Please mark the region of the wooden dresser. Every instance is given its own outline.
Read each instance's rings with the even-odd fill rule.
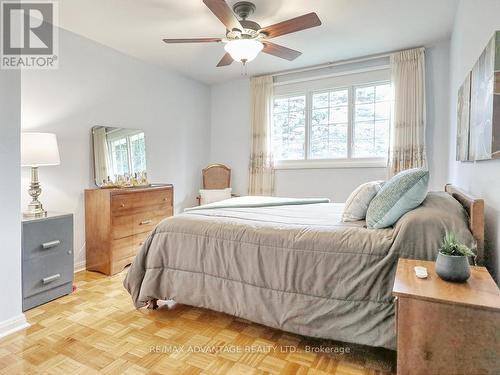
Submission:
[[[173,215],[173,185],[159,185],[152,187],[144,188],[98,189],[85,190],[86,257],[86,266],[87,270],[100,272],[109,275],[113,275],[121,271],[132,262],[141,245],[158,223],[165,218]]]
[[[427,261],[399,259],[393,291],[397,299],[396,311],[397,329],[397,375],[429,375],[452,374],[477,375],[500,374],[500,291],[486,269],[482,267],[471,267],[471,276],[466,283],[453,283],[442,280],[435,272],[435,263]],[[423,266],[427,268],[429,276],[425,279],[417,279],[414,270],[414,266]]]

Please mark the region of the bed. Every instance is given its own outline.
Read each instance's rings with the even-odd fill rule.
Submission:
[[[385,229],[366,229],[364,221],[340,223],[343,205],[311,200],[257,201],[249,204],[235,198],[207,208],[201,207],[162,221],[151,234],[140,250],[123,283],[137,308],[153,304],[158,300],[173,300],[179,303],[220,311],[271,327],[307,336],[394,349],[396,345],[393,300],[391,293],[398,257],[434,260],[440,243],[446,231],[453,231],[465,244],[482,246],[480,218],[482,201],[473,199],[451,186],[446,186],[446,192],[429,193],[422,205],[404,215],[393,227]]]

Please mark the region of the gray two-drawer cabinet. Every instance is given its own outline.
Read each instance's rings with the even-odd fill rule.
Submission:
[[[23,300],[23,311],[45,303],[72,292],[74,268],[73,241],[73,214],[65,214],[48,213],[47,217],[29,219],[25,218],[22,222],[22,278]]]

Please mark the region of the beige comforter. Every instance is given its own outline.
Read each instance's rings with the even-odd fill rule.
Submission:
[[[304,335],[395,349],[394,305],[391,294],[396,264],[399,257],[433,260],[445,231],[454,231],[459,238],[469,244],[473,243],[464,210],[452,197],[444,193],[431,193],[420,207],[404,215],[393,228],[372,230],[365,228],[365,222],[340,223],[342,205],[327,203],[286,205],[269,207],[224,207],[194,210],[165,220],[157,226],[143,246],[131,267],[124,282],[136,307],[142,307],[152,299],[173,300],[177,302],[224,312],[272,327]]]

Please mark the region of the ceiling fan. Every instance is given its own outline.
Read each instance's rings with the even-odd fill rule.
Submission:
[[[261,51],[268,54],[273,55],[291,61],[301,55],[301,52],[270,42],[269,39],[283,35],[322,25],[316,13],[312,12],[295,18],[262,28],[257,22],[246,19],[255,11],[256,7],[253,3],[246,1],[241,1],[236,3],[231,9],[227,3],[223,0],[203,0],[204,3],[226,27],[226,38],[220,38],[166,39],[162,40],[167,43],[216,43],[221,42],[225,43],[225,54],[217,65],[217,67],[230,65],[234,61],[238,61],[244,64],[254,59]],[[235,14],[239,16],[239,21]]]

